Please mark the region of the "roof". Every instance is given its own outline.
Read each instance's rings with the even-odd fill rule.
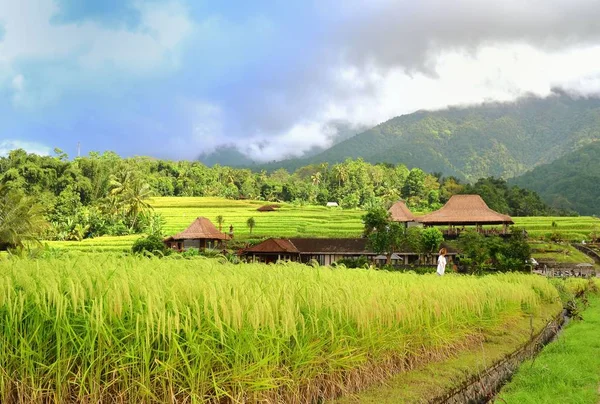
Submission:
[[[279,205],[265,205],[255,209],[260,212],[265,212],[276,211],[279,207]]]
[[[463,225],[476,224],[510,224],[514,223],[511,217],[494,211],[490,209],[479,195],[453,195],[447,203],[442,208],[427,215],[416,219],[423,224],[446,224]]]
[[[410,222],[415,221],[415,217],[403,201],[397,201],[388,211],[391,215],[392,220],[396,222]]]
[[[299,253],[298,249],[287,239],[270,238],[252,247],[244,249],[245,252],[267,252],[280,253]]]
[[[365,255],[372,255],[376,254],[372,250],[367,247],[368,239],[364,238],[292,238],[288,239],[270,238],[254,246],[244,249],[244,253],[266,253],[279,254],[284,253],[307,254],[342,254]],[[443,244],[448,249],[449,253],[454,254],[455,250]],[[399,253],[409,253],[409,250]]]
[[[337,202],[327,202],[326,205],[328,207],[337,207],[339,206]]]
[[[346,253],[359,254],[374,254],[371,250],[367,249],[367,244],[368,240],[364,238],[292,238],[288,239],[270,238],[252,247],[243,250],[247,253],[257,252],[270,253],[335,253],[342,254]]]
[[[228,240],[230,237],[226,234],[219,231],[210,220],[204,217],[198,217],[188,228],[181,232],[167,238],[165,241],[192,239],[211,239]]]

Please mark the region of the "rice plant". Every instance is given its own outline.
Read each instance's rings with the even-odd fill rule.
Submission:
[[[293,263],[274,265],[252,264],[232,265],[209,259],[181,260],[122,257],[106,254],[89,254],[46,260],[0,260],[0,402],[41,402],[307,402],[357,389],[371,381],[384,379],[390,374],[439,357],[445,357],[484,338],[486,331],[505,325],[518,315],[537,315],[543,305],[558,305],[558,292],[545,278],[515,274],[503,274],[483,277],[418,275],[362,270],[315,268]]]

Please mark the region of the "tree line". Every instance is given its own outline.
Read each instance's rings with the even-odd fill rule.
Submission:
[[[474,184],[466,184],[453,177],[444,177],[438,173],[427,173],[418,168],[409,169],[403,164],[371,164],[359,159],[350,159],[338,164],[315,164],[302,167],[291,173],[284,169],[254,172],[249,169],[238,169],[219,165],[208,167],[197,161],[172,161],[143,157],[122,158],[113,152],[95,153],[71,159],[57,148],[52,156],[42,156],[17,149],[0,158],[0,184],[3,195],[28,201],[30,210],[41,211],[48,225],[45,230],[45,238],[74,240],[107,234],[118,235],[143,232],[160,233],[162,225],[161,218],[149,209],[148,199],[152,196],[210,196],[234,199],[252,199],[300,204],[325,204],[329,201],[336,201],[344,208],[358,208],[369,209],[380,206],[388,206],[399,199],[404,199],[410,208],[417,211],[427,211],[440,208],[454,193],[476,193],[481,195],[491,208],[512,215],[535,215],[558,214],[546,206],[535,193],[515,186],[509,187],[504,180],[492,178],[482,179]],[[0,222],[0,230],[8,225]]]

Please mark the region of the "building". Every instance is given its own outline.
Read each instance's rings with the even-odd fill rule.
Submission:
[[[409,227],[413,225],[417,224],[415,216],[411,212],[406,205],[404,201],[397,201],[388,211],[391,217],[391,220],[395,222],[404,223],[405,227]]]
[[[453,195],[441,209],[416,219],[426,227],[433,226],[449,226],[443,231],[445,236],[454,237],[458,236],[465,226],[475,226],[476,230],[485,235],[508,235],[508,225],[515,224],[510,216],[499,213],[489,208],[479,195]],[[494,228],[483,229],[483,225],[501,225],[502,229]]]
[[[180,251],[190,248],[206,249],[207,248],[221,248],[224,242],[225,241],[231,239],[228,235],[219,231],[210,220],[204,217],[198,217],[188,228],[181,232],[163,240],[167,247]]]
[[[287,239],[275,238],[270,238],[254,246],[242,250],[242,255],[253,261],[269,263],[273,263],[279,260],[285,260],[297,262],[308,263],[314,260],[321,265],[330,265],[343,258],[358,258],[363,256],[373,261],[380,256],[368,247],[366,238],[291,238]],[[393,254],[394,263],[407,265],[419,261],[419,254],[408,251],[398,251]],[[452,250],[447,254],[451,256],[456,255],[456,251]]]

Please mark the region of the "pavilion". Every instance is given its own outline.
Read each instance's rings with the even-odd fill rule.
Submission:
[[[499,213],[489,208],[482,198],[478,195],[453,195],[441,209],[416,219],[426,227],[433,226],[448,226],[448,229],[444,231],[444,235],[449,237],[458,236],[462,230],[456,226],[475,226],[477,231],[486,235],[508,235],[508,225],[515,224],[510,216]],[[484,229],[483,225],[502,225],[502,229]]]
[[[389,211],[391,218],[391,220],[395,222],[404,223],[407,228],[410,223],[416,223],[416,218],[408,208],[404,201],[400,200],[390,207]]]
[[[220,248],[224,241],[231,239],[227,234],[220,232],[208,218],[202,217],[198,217],[188,228],[181,232],[165,239],[163,241],[168,247],[179,251],[191,248],[205,249],[206,248]]]

